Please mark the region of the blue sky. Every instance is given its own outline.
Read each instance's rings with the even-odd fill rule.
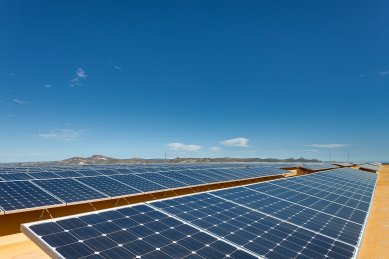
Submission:
[[[169,157],[302,157],[328,159],[331,148],[332,159],[347,160],[348,151],[352,160],[388,160],[389,152],[389,1],[257,1],[197,1],[66,1],[1,1],[0,9],[0,162],[53,160],[76,156],[100,154],[116,157],[163,157],[166,151]]]

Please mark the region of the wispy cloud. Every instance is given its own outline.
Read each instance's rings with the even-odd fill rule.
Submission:
[[[47,84],[43,87],[47,88],[51,88],[51,84]]]
[[[77,77],[82,78],[86,78],[87,77],[86,73],[82,68],[78,68],[76,72]]]
[[[56,140],[67,141],[76,141],[82,138],[86,132],[86,130],[63,129],[55,129],[45,133],[38,134],[38,137],[44,139]]]
[[[308,145],[305,145],[309,147],[326,148],[342,148],[350,146],[349,144],[312,144]]]
[[[235,138],[222,141],[221,144],[225,146],[245,147],[247,147],[249,142],[249,139],[242,137],[237,137],[239,138]]]
[[[385,71],[381,71],[377,72],[378,75],[383,76],[388,76],[389,74],[389,70]]]
[[[83,68],[78,68],[76,71],[76,77],[70,80],[70,87],[83,86],[82,80],[83,81],[87,76],[87,75]]]
[[[121,67],[117,65],[115,65],[114,68],[116,70],[122,70],[122,67]]]
[[[174,150],[189,151],[199,151],[202,147],[199,145],[188,145],[181,143],[170,143],[167,145],[170,150]]]
[[[212,151],[217,152],[223,150],[219,147],[215,146],[214,147],[210,147],[209,150]]]
[[[24,105],[22,104],[28,104],[29,102],[24,101],[20,99],[15,99],[11,100],[15,103]]]
[[[362,73],[363,74],[359,74],[359,77],[366,77],[366,74]]]

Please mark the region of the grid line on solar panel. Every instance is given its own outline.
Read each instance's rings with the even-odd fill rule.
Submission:
[[[197,226],[220,237],[268,258],[292,258],[290,257],[309,255],[316,258],[323,258],[326,254],[330,258],[351,258],[355,250],[355,247],[317,233],[289,223],[249,208],[244,207],[205,193],[168,200],[152,202],[152,207],[157,207],[169,214],[174,215],[186,222]]]
[[[43,244],[46,252],[52,256],[69,258],[89,256],[96,258],[140,257],[145,258],[179,258],[195,256],[199,258],[221,258],[228,255],[232,258],[254,258],[254,256],[211,235],[200,229],[191,226],[162,212],[145,205],[130,206],[94,213],[90,213],[74,217],[69,217],[50,221],[46,223],[36,223],[22,225],[22,231],[39,244]]]

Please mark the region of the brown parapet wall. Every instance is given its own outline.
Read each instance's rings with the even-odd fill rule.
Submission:
[[[131,195],[118,198],[100,201],[96,201],[88,203],[82,203],[45,209],[32,210],[0,215],[0,236],[10,235],[20,232],[20,224],[53,218],[55,218],[94,211],[122,206],[160,199],[213,190],[244,185],[247,184],[255,183],[295,176],[293,173],[280,174],[282,175],[267,176],[227,182],[213,183],[205,185],[166,190],[152,193],[147,193],[135,195]]]
[[[377,181],[375,192],[371,207],[367,225],[363,236],[358,256],[361,259],[367,259],[376,258],[378,259],[389,258],[389,165],[382,165]]]

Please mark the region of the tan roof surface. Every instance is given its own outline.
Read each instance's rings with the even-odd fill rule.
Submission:
[[[16,234],[0,237],[0,259],[45,259],[49,258],[44,252],[22,233],[18,233],[20,234]]]
[[[374,198],[369,217],[368,222],[362,241],[361,247],[359,251],[358,258],[363,259],[380,259],[389,258],[389,165],[383,165],[379,174]]]

